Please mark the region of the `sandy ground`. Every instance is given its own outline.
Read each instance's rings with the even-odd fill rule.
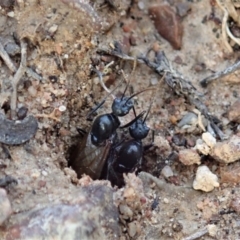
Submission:
[[[120,42],[125,52],[133,57],[143,54],[152,46],[163,50],[174,68],[190,81],[198,91],[204,94],[202,100],[212,114],[222,122],[222,128],[228,139],[234,136],[238,137],[234,154],[239,157],[239,120],[230,121],[228,111],[240,97],[239,70],[202,88],[199,84],[200,80],[234,63],[239,56],[239,47],[230,53],[223,42],[221,24],[223,12],[214,1],[168,1],[172,9],[177,9],[179,3],[188,4],[181,8],[188,10],[181,19],[183,30],[181,49],[176,50],[158,34],[148,12],[150,6],[164,3],[160,1],[133,1],[130,8],[130,1],[90,1],[80,1],[72,7],[72,1],[40,0],[18,1],[13,6],[12,1],[2,1],[0,19],[1,42],[5,47],[9,46],[8,54],[17,67],[20,62],[20,38],[27,42],[27,66],[39,76],[39,78],[25,74],[18,85],[17,98],[17,108],[28,107],[28,114],[35,116],[38,121],[38,131],[28,142],[17,146],[2,144],[0,148],[0,179],[8,175],[14,177],[18,184],[9,184],[2,193],[2,210],[6,201],[10,201],[11,213],[0,229],[0,239],[173,239],[236,239],[240,239],[240,215],[239,162],[235,161],[228,165],[209,155],[199,154],[198,164],[188,164],[178,160],[181,150],[192,150],[204,131],[195,123],[189,128],[179,128],[177,124],[186,114],[195,109],[183,96],[177,95],[163,80],[158,84],[160,77],[151,69],[144,64],[138,64],[132,74],[133,62],[119,61],[110,56],[99,56],[97,49],[108,48],[115,41]],[[79,180],[73,170],[67,166],[72,147],[81,140],[77,127],[89,132],[92,123],[85,120],[88,112],[108,94],[102,88],[96,75],[90,74],[91,63],[95,61],[106,65],[111,59],[115,61],[104,78],[107,86],[112,89],[122,78],[120,71],[122,68],[129,79],[131,77],[130,91],[136,92],[149,87],[157,88],[156,96],[147,123],[155,133],[155,146],[146,153],[141,173],[137,177],[133,174],[126,178],[126,185],[123,189],[112,188],[108,181],[93,181],[86,176]],[[194,190],[193,184],[199,164],[207,166],[218,178],[216,187],[210,192]],[[1,64],[1,106],[5,110],[6,118],[10,117],[11,82],[14,75],[2,59]],[[145,92],[135,97],[135,106],[137,113],[147,109],[153,97],[153,93]],[[111,111],[112,98],[107,98],[106,103],[96,113],[101,114]],[[131,113],[121,119],[122,124],[129,122],[135,116]],[[170,166],[170,175],[161,171],[166,166]],[[168,158],[174,151],[178,157]],[[186,144],[175,144],[182,139]],[[116,5],[116,10],[110,6],[112,2]],[[144,143],[151,142],[150,136]]]

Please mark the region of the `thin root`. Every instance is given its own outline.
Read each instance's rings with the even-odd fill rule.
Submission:
[[[12,80],[12,84],[13,90],[11,98],[11,115],[12,119],[15,119],[16,115],[17,97],[17,90],[18,84],[23,75],[24,75],[26,71],[26,67],[27,49],[27,45],[25,41],[23,40],[21,40],[21,62],[19,67]]]
[[[194,240],[199,238],[203,236],[208,233],[208,231],[207,227],[205,227],[199,230],[193,234],[187,237],[182,239],[183,240]]]
[[[228,26],[228,21],[229,15],[239,26],[240,22],[240,17],[231,1],[232,0],[226,0],[224,1],[220,0],[216,0],[217,2],[217,3],[224,13],[223,19],[222,22],[222,33],[223,41],[225,45],[229,52],[233,52],[232,46],[230,45],[228,41],[228,37],[230,38],[236,43],[240,46],[240,39],[235,37],[231,32]]]
[[[0,55],[1,57],[4,61],[8,68],[9,68],[11,72],[15,73],[17,70],[17,69],[11,60],[8,54],[5,50],[1,42],[0,43]]]

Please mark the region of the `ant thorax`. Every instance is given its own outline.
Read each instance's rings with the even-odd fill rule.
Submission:
[[[150,129],[142,119],[138,119],[137,121],[132,124],[129,128],[129,132],[132,138],[136,140],[141,140],[147,137],[148,134]]]
[[[117,116],[123,116],[127,115],[132,108],[134,104],[132,99],[129,99],[129,97],[124,97],[120,98],[115,98],[112,105],[112,113]]]

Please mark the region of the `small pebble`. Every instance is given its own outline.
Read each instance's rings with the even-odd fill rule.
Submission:
[[[155,77],[153,77],[150,79],[151,85],[156,85],[158,83],[158,79]]]
[[[228,112],[228,119],[231,121],[235,122],[240,123],[240,99],[238,99],[230,108]]]
[[[164,38],[171,44],[174,49],[179,50],[180,50],[182,45],[183,27],[179,18],[170,6],[166,4],[161,4],[159,5],[154,5],[149,8],[149,15],[152,17],[155,27],[160,35]]]
[[[205,143],[201,141],[197,141],[195,148],[201,153],[205,155],[208,155],[210,153],[210,149],[208,145]],[[199,140],[201,140],[200,138]]]
[[[168,178],[174,175],[172,170],[170,166],[167,165],[162,169],[161,174],[164,178]]]
[[[213,148],[216,144],[216,138],[215,138],[211,135],[212,134],[208,132],[204,132],[202,135],[202,138],[207,145],[211,148]]]
[[[167,204],[169,203],[169,200],[166,198],[165,199],[164,197],[163,202]]]
[[[9,11],[11,12],[8,12],[7,16],[11,17],[12,19],[15,15],[13,11]]]
[[[191,112],[190,112],[185,115],[184,116],[181,120],[177,125],[179,125],[177,126],[181,128],[184,127],[186,125],[190,125],[194,124],[197,120],[197,115],[195,113]]]
[[[199,164],[201,163],[201,159],[199,155],[196,150],[192,149],[184,149],[179,151],[179,161],[183,163],[184,165],[188,165]]]
[[[236,211],[237,214],[240,214],[240,199],[238,195],[237,197],[236,197],[231,201],[230,206],[234,211]]]
[[[121,204],[119,207],[119,210],[121,214],[122,214],[124,219],[132,219],[133,215],[133,211],[126,205]]]
[[[30,86],[28,89],[28,93],[33,97],[35,97],[37,95],[37,91],[34,86]]]
[[[20,53],[20,48],[13,40],[12,42],[8,42],[4,47],[6,51],[10,56],[14,56],[19,53]]]
[[[47,176],[48,175],[47,171],[44,170],[41,172],[43,176]]]
[[[11,215],[12,211],[11,205],[6,193],[5,189],[0,188],[0,227],[4,221]]]
[[[210,153],[211,156],[216,160],[220,162],[227,163],[227,164],[233,162],[234,162],[240,159],[240,137],[236,135],[234,135],[228,140],[221,142],[216,143],[216,144]]]
[[[17,115],[19,120],[23,120],[26,116],[28,111],[28,108],[23,106],[19,108],[17,112]]]
[[[212,237],[216,237],[218,229],[218,227],[214,224],[208,224],[207,226],[209,235]]]
[[[144,2],[143,1],[139,1],[138,3],[138,7],[140,10],[144,10],[145,6]]]
[[[209,192],[213,190],[215,187],[219,187],[218,177],[210,171],[208,167],[206,166],[199,166],[197,171],[195,179],[193,183],[193,188],[196,190],[201,190],[205,192]]]
[[[58,27],[59,26],[55,24],[53,25],[49,28],[49,33],[53,34],[54,33],[57,31]]]
[[[40,172],[37,170],[33,170],[33,173],[31,175],[32,178],[36,179],[40,177]]]
[[[134,237],[136,235],[137,231],[136,223],[134,222],[130,222],[128,225],[128,233],[130,237]]]
[[[58,108],[60,112],[62,112],[66,111],[66,106],[62,105],[60,106],[58,107],[60,108]]]

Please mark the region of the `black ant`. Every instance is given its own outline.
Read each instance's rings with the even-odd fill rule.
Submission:
[[[146,89],[131,95],[130,97],[126,97],[125,94],[130,82],[128,81],[121,97],[115,97],[112,104],[112,112],[100,115],[96,117],[93,123],[90,131],[78,145],[71,155],[70,158],[69,164],[76,172],[78,177],[80,178],[82,174],[87,174],[93,179],[99,179],[102,173],[102,170],[111,148],[117,141],[117,134],[116,130],[120,127],[120,122],[118,118],[127,115],[134,105],[133,101],[133,97],[143,92],[152,89]],[[109,95],[111,95],[119,86],[119,85],[110,92],[100,104],[88,114],[87,118],[95,112],[99,108],[103,105]],[[135,117],[135,118],[131,123],[138,120],[141,116],[140,115]],[[95,70],[99,76],[101,82],[101,76],[99,72]]]
[[[146,124],[146,120],[149,114],[153,101],[152,101],[150,105],[144,118],[145,110],[140,114],[137,117],[134,109],[134,112],[136,120],[124,126],[125,127],[129,127],[129,134],[133,138],[127,141],[122,141],[116,146],[114,146],[110,152],[107,163],[108,164],[106,178],[111,182],[113,186],[116,185],[120,188],[124,183],[123,178],[123,174],[129,173],[131,172],[138,171],[142,164],[143,155],[145,150],[153,146],[154,138],[154,133],[153,131],[152,142],[148,145],[143,147],[142,140],[146,138],[150,130],[150,129]]]

